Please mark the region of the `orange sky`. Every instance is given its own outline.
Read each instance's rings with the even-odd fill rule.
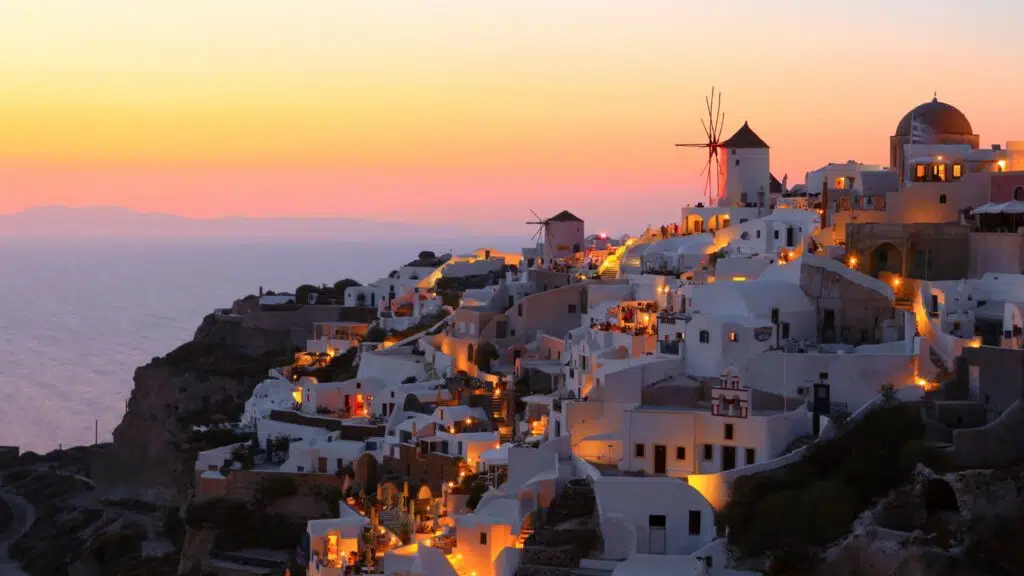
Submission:
[[[746,120],[772,147],[772,171],[800,183],[805,171],[831,161],[887,162],[887,138],[904,112],[936,92],[967,114],[984,145],[1024,137],[1019,94],[1024,93],[1016,26],[1024,20],[1024,3],[997,1],[816,2],[805,0],[695,2],[583,0],[418,1],[306,0],[297,5],[269,0],[103,0],[104,9],[74,0],[0,4],[0,214],[43,204],[111,205],[194,216],[340,215],[445,221],[465,216],[516,225],[531,208],[543,214],[569,208],[597,226],[639,227],[700,198],[700,153],[673,148],[674,142],[699,140],[703,98],[713,83],[724,91],[725,137]]]

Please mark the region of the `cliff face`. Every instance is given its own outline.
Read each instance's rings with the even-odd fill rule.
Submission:
[[[211,314],[203,320],[192,341],[136,370],[127,412],[113,434],[113,447],[98,458],[93,467],[95,480],[101,488],[116,490],[123,495],[154,502],[179,503],[186,499],[191,485],[195,454],[223,442],[223,435],[197,434],[193,427],[236,421],[254,386],[265,377],[269,369],[288,362],[293,339],[289,331],[249,327],[237,322],[218,320]]]

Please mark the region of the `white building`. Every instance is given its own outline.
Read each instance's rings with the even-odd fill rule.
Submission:
[[[770,205],[769,197],[770,191],[769,146],[745,123],[735,134],[721,144],[722,150],[720,154],[720,174],[723,178],[718,206],[753,206],[768,209]]]
[[[677,478],[665,477],[602,477],[594,481],[594,486],[603,546],[601,558],[613,560],[625,560],[639,554],[689,555],[710,543],[716,538],[714,519],[715,513],[709,502],[695,489]]]
[[[567,211],[563,211],[546,220],[544,230],[543,255],[545,263],[557,259],[568,258],[581,251],[585,248],[584,220]]]

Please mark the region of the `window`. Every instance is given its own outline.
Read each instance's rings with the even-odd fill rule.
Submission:
[[[487,545],[487,532],[480,532],[480,538],[479,536],[480,544],[483,545]]]
[[[778,240],[779,238],[779,230],[774,230],[774,239]]]
[[[577,306],[574,304],[569,304],[568,307],[568,313],[571,314],[575,314],[577,310]]]
[[[713,460],[713,445],[709,444],[703,444],[703,458],[705,461],[709,461]]]
[[[958,163],[952,165],[952,179],[958,179],[962,178],[962,165]]]
[[[758,230],[756,232],[756,238],[759,239],[761,238],[761,232],[762,231]]]
[[[756,451],[752,448],[747,448],[745,451],[746,464],[749,465],[755,463]]]
[[[925,177],[925,165],[921,164],[917,164],[919,165],[915,165],[915,180],[923,180]]]
[[[733,424],[728,423],[724,425],[724,438],[727,440],[734,440],[734,431]]]
[[[947,202],[947,196],[944,194],[940,194],[939,197],[939,204],[946,204]]]
[[[947,181],[946,174],[946,168],[945,164],[938,164],[933,166],[933,173],[936,179],[943,182]]]
[[[740,161],[739,159],[735,159],[735,166],[739,166],[740,165]]]
[[[688,531],[690,535],[699,535],[701,532],[701,512],[698,510],[690,510],[688,520]]]
[[[649,515],[649,527],[658,527],[662,528],[666,527],[666,515]]]
[[[1019,201],[1024,200],[1024,187],[1019,186],[1014,189],[1013,194],[1013,200]]]
[[[517,310],[518,316],[522,317],[523,315],[523,306],[521,302],[517,307]]]
[[[681,446],[676,448],[676,459],[679,460],[685,460],[686,458],[686,448]]]
[[[838,190],[842,190],[845,189],[845,178],[841,177],[836,177],[834,183],[834,188]]]
[[[779,309],[777,308],[772,308],[770,312],[771,322],[776,325],[779,321]]]
[[[781,323],[782,331],[781,337],[784,338],[789,338],[790,334],[790,323],[786,322]]]
[[[634,449],[635,457],[640,458],[645,458],[645,444],[636,444]]]
[[[699,342],[702,343],[709,343],[710,341],[710,336],[709,331],[705,330],[701,330],[699,333]]]
[[[736,332],[734,331],[730,331],[729,334],[729,341],[735,344],[738,340],[738,336]]]

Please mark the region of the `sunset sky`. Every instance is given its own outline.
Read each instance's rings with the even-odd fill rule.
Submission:
[[[33,0],[0,3],[0,214],[48,204],[111,205],[192,216],[332,215],[445,222],[466,217],[516,231],[530,208],[546,215],[568,207],[595,226],[622,231],[669,218],[701,195],[701,153],[672,147],[678,141],[700,141],[704,97],[713,84],[724,92],[725,137],[746,121],[771,145],[772,172],[797,184],[807,171],[830,161],[888,162],[888,137],[905,111],[937,94],[966,113],[984,146],[1024,137],[1021,24],[1024,20],[1024,1],[965,1],[677,0],[300,0]]]

